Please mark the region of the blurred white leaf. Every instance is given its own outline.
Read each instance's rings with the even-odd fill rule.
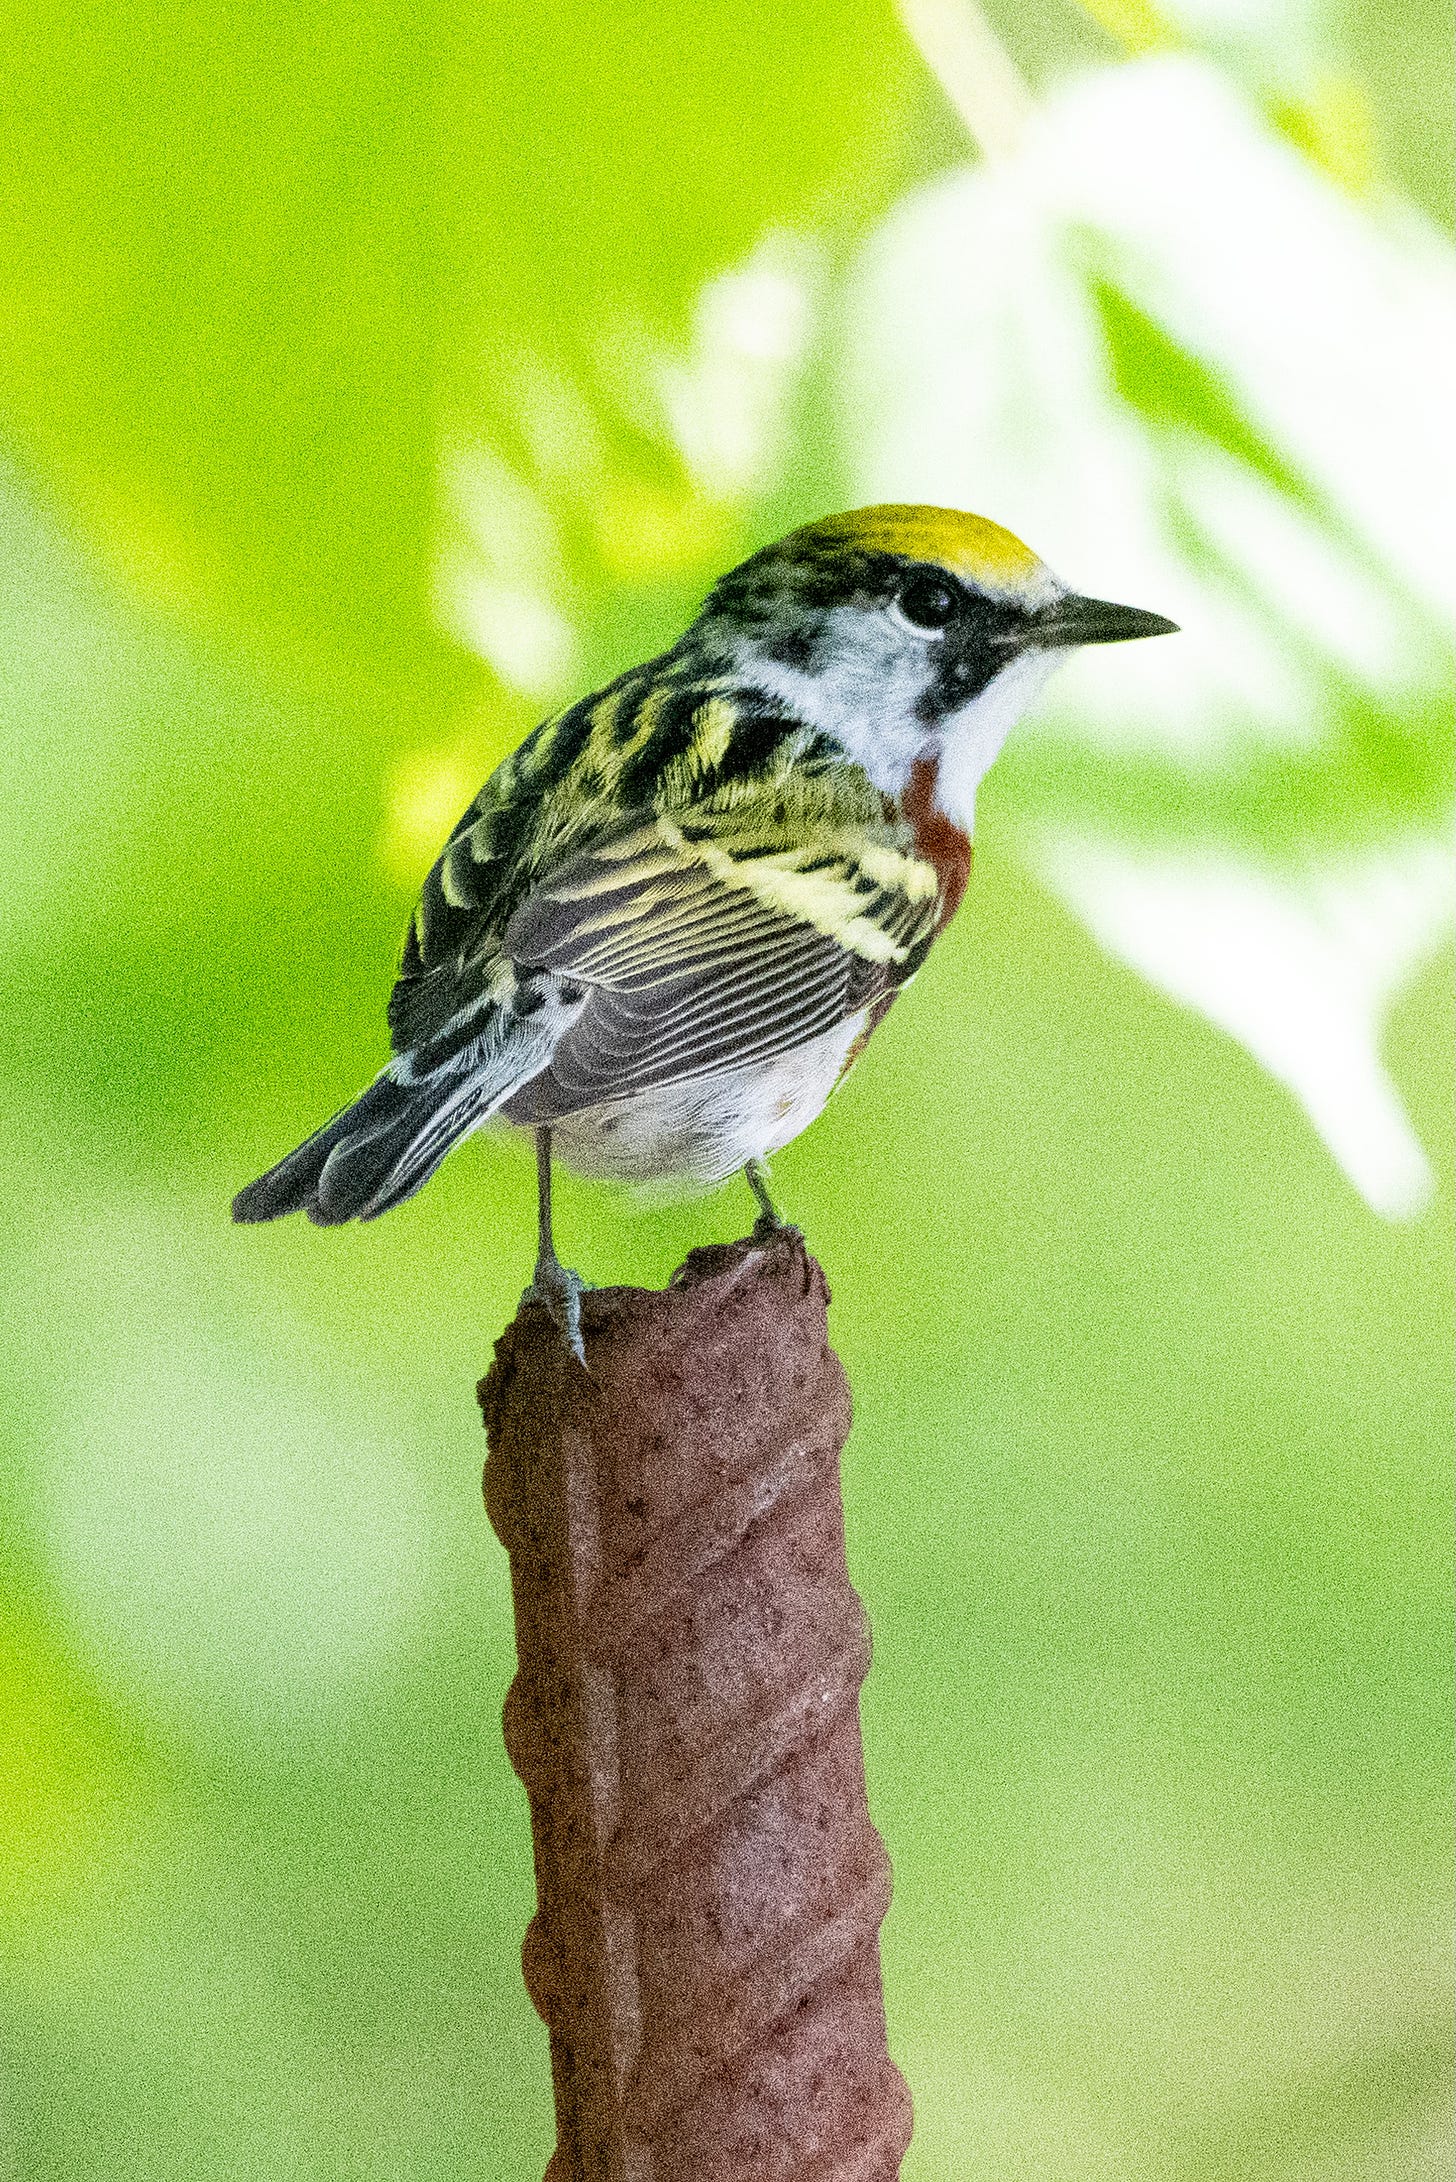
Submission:
[[[1358,668],[1388,695],[1435,677],[1439,652],[1426,615],[1449,600],[1454,441],[1445,381],[1456,349],[1456,294],[1449,253],[1408,215],[1359,208],[1272,136],[1205,62],[1160,58],[1102,71],[1065,89],[1036,117],[1016,155],[993,168],[944,177],[899,206],[869,243],[850,282],[841,387],[856,497],[931,500],[971,506],[1010,524],[1078,586],[1167,612],[1184,624],[1184,640],[1073,667],[1060,714],[1107,748],[1157,750],[1212,762],[1249,744],[1307,745],[1321,734],[1320,661],[1281,641],[1281,617],[1297,596],[1303,633],[1323,642],[1355,598],[1356,626],[1339,629],[1328,664]],[[1233,411],[1310,490],[1309,502],[1283,501],[1272,571],[1270,489],[1252,469],[1177,422],[1143,420],[1118,390],[1093,278],[1107,279],[1225,391]],[[1339,586],[1319,628],[1309,602],[1329,592]]]
[[[1266,82],[1296,84],[1309,80],[1337,42],[1345,11],[1340,0],[1158,0],[1158,13],[1188,37]]]
[[[1191,439],[1180,465],[1190,521],[1196,523],[1211,554],[1244,574],[1266,609],[1270,631],[1283,628],[1301,637],[1373,692],[1399,696],[1414,692],[1430,680],[1433,663],[1428,632],[1408,605],[1289,497],[1253,470],[1203,441]],[[1303,722],[1309,740],[1318,740],[1318,722]],[[1291,738],[1304,739],[1295,720]]]
[[[549,600],[520,586],[497,582],[467,564],[456,564],[442,572],[442,587],[449,607],[445,624],[490,664],[505,683],[528,696],[545,700],[568,681],[577,651],[572,624]]]
[[[899,11],[908,32],[977,145],[989,159],[997,159],[1014,152],[1034,110],[1030,89],[977,0],[899,0]]]
[[[1044,835],[1034,858],[1043,877],[1083,919],[1101,944],[1163,991],[1233,1034],[1297,1098],[1334,1157],[1372,1208],[1389,1217],[1409,1216],[1428,1202],[1433,1173],[1380,1056],[1381,1033],[1391,1001],[1442,940],[1456,913],[1456,878],[1447,841],[1413,833],[1359,855],[1324,862],[1299,875],[1279,875],[1213,849],[1142,851],[1068,830]]]
[[[577,657],[576,631],[558,599],[563,580],[554,522],[543,501],[508,464],[483,444],[458,447],[444,465],[444,524],[435,577],[435,608],[442,624],[455,639],[486,660],[505,684],[534,700],[549,701],[568,685]]]
[[[1159,59],[1097,75],[1046,113],[1039,135],[1047,201],[1067,222],[1101,233],[1114,248],[1118,281],[1184,348],[1212,366],[1238,406],[1348,524],[1353,538],[1376,548],[1414,596],[1447,613],[1455,595],[1456,429],[1449,388],[1456,357],[1456,276],[1450,247],[1410,213],[1361,206],[1262,125],[1214,69],[1191,59]]]
[[[1207,61],[1159,56],[1085,77],[1047,102],[1003,161],[937,181],[900,205],[871,239],[850,281],[841,386],[856,497],[959,503],[1009,523],[1077,587],[1168,613],[1184,626],[1180,640],[1074,660],[1042,717],[1109,754],[1155,756],[1238,789],[1260,752],[1316,753],[1340,727],[1342,691],[1360,692],[1388,717],[1444,687],[1456,482],[1450,375],[1456,356],[1456,291],[1450,250],[1397,205],[1357,203],[1270,131]],[[1431,1173],[1379,1056],[1388,1001],[1450,920],[1451,874],[1423,809],[1397,844],[1372,847],[1360,831],[1392,820],[1350,808],[1352,846],[1283,878],[1213,841],[1192,850],[1172,817],[1138,847],[1089,837],[1069,785],[1066,823],[1034,836],[1037,868],[1110,951],[1235,1035],[1296,1095],[1337,1160],[1373,1206],[1393,1217],[1419,1208]],[[1262,11],[1206,0],[1223,34],[1254,37]]]
[[[660,362],[655,376],[670,434],[697,486],[712,498],[730,500],[764,486],[781,451],[786,408],[808,343],[819,267],[805,246],[782,234],[769,234],[745,262],[708,282],[697,299],[691,347],[686,357]]]

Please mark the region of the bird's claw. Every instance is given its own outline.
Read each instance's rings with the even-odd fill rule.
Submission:
[[[757,1246],[764,1247],[779,1241],[803,1242],[802,1230],[780,1217],[769,1193],[767,1164],[759,1159],[752,1159],[744,1166],[745,1177],[761,1210],[751,1233],[751,1240]]]
[[[532,1283],[523,1293],[522,1303],[535,1302],[545,1309],[561,1333],[568,1348],[579,1363],[585,1365],[585,1353],[581,1327],[581,1298],[586,1285],[578,1274],[562,1265],[554,1257],[538,1259]]]

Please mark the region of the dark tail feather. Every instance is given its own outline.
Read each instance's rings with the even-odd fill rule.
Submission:
[[[414,1193],[432,1174],[454,1144],[482,1118],[484,1103],[478,1090],[455,1074],[405,1086],[386,1074],[379,1077],[362,1095],[278,1164],[237,1194],[231,1207],[234,1221],[258,1224],[303,1209],[316,1224],[338,1224],[353,1218],[372,1219]]]

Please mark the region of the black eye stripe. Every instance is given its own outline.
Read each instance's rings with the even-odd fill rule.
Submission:
[[[948,582],[929,573],[909,576],[899,589],[895,602],[903,618],[913,627],[927,631],[944,629],[954,617],[959,603],[958,594]]]

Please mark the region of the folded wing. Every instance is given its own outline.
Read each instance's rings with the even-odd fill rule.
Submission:
[[[880,847],[866,854],[831,842],[786,848],[697,836],[668,816],[639,816],[594,843],[537,886],[506,926],[505,953],[523,970],[553,974],[585,990],[585,1003],[558,1043],[548,1065],[506,1109],[515,1118],[542,1121],[722,1068],[762,1061],[806,1043],[900,984],[917,966],[936,924],[935,874],[915,857]]]

